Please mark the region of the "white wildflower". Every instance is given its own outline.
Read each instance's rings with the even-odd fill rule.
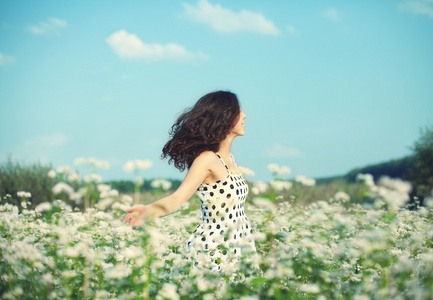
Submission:
[[[81,178],[78,173],[75,172],[71,172],[68,176],[68,181],[73,182],[78,182],[82,179]]]
[[[253,184],[252,191],[253,194],[256,195],[265,193],[269,187],[269,184],[265,182],[258,181]]]
[[[210,281],[202,277],[197,277],[196,280],[196,284],[198,289],[202,292],[207,291],[212,286]]]
[[[136,169],[147,169],[151,167],[152,166],[152,162],[149,160],[141,160],[138,159],[134,160],[129,160],[123,167],[126,172],[132,172]]]
[[[128,265],[122,263],[118,263],[113,267],[115,268],[108,269],[105,274],[106,277],[110,279],[120,279],[124,278],[128,276],[132,273],[132,267]]]
[[[132,161],[128,161],[123,167],[124,171],[129,172],[133,172],[135,165],[134,167],[134,162]]]
[[[52,178],[56,178],[57,174],[55,170],[50,170],[47,175],[48,175],[48,177]]]
[[[74,192],[69,195],[70,199],[74,201],[75,201],[76,204],[80,204],[83,196],[80,192],[79,190],[78,192]]]
[[[424,200],[424,205],[429,208],[432,209],[433,209],[433,198],[431,195],[430,197],[426,197]]]
[[[127,195],[122,195],[120,201],[125,204],[132,204],[133,202],[133,198],[131,196]]]
[[[318,285],[314,284],[303,284],[300,286],[300,290],[304,292],[314,294],[318,294],[320,291],[320,287]]]
[[[94,214],[93,216],[98,219],[112,220],[113,218],[114,217],[110,214],[105,212],[99,211],[95,213]]]
[[[268,233],[275,234],[277,233],[279,228],[280,228],[275,222],[271,221],[269,221],[266,226],[267,230]]]
[[[63,277],[68,278],[72,278],[77,276],[78,274],[77,275],[76,271],[72,270],[68,270],[64,271],[61,271]]]
[[[47,202],[43,202],[39,204],[35,207],[35,211],[39,212],[51,210],[52,206],[51,203]]]
[[[111,188],[109,185],[105,184],[99,184],[97,185],[97,189],[100,193],[104,192],[108,192]]]
[[[215,295],[213,294],[206,294],[203,296],[203,300],[215,300],[217,299]]]
[[[372,180],[372,176],[368,174],[358,174],[360,178],[363,178],[366,182],[369,181],[368,185],[371,198],[375,199],[375,207],[379,209],[386,203],[389,209],[394,210],[398,209],[404,206],[409,199],[409,193],[412,188],[411,183],[403,181],[399,179],[392,179],[386,176],[381,177],[377,185],[369,180]]]
[[[249,176],[255,176],[255,172],[248,168],[240,166],[238,166],[239,171],[244,175]]]
[[[258,242],[262,242],[266,240],[266,234],[258,231],[255,231],[253,234],[253,236],[254,240]]]
[[[12,295],[18,296],[22,296],[23,295],[23,291],[21,287],[19,286],[15,286],[13,290]]]
[[[95,292],[95,299],[109,299],[110,297],[110,293],[108,291],[102,290],[100,290]]]
[[[169,283],[164,283],[163,287],[161,289],[158,293],[156,297],[157,300],[162,300],[164,299],[177,300],[181,298],[177,292],[177,286],[173,284]]]
[[[260,299],[259,296],[255,295],[246,295],[248,296],[243,296],[238,299],[240,300],[258,300]]]
[[[295,180],[300,183],[306,186],[314,186],[316,183],[315,179],[311,178],[307,178],[307,177],[303,175],[300,175],[296,176]]]
[[[363,181],[366,185],[370,187],[375,185],[373,176],[370,174],[366,174],[358,173],[356,176],[356,180],[359,181]]]
[[[9,252],[14,254],[13,259],[13,260],[26,259],[27,259],[34,262],[39,261],[43,258],[43,256],[41,252],[36,246],[25,241],[26,240],[21,241],[17,240],[19,241],[12,241]]]
[[[27,202],[26,201],[22,201],[21,204],[21,205],[23,208],[27,208]]]
[[[54,279],[51,273],[45,273],[42,277],[43,281],[48,284],[52,284],[54,280]]]
[[[281,166],[281,168],[278,164],[272,163],[274,164],[269,164],[267,167],[270,172],[276,175],[287,175],[291,173],[291,169],[289,167],[285,166]]]
[[[104,199],[100,199],[95,205],[95,207],[99,210],[103,210],[107,209],[112,203],[114,201],[110,198],[106,198]]]
[[[268,166],[267,167],[270,172],[276,174],[279,172],[279,168],[278,164],[272,163],[273,164],[268,164]]]
[[[129,247],[125,249],[122,253],[123,256],[127,259],[133,259],[138,258],[142,256],[143,256],[143,252],[141,247],[135,246],[129,246]]]
[[[18,191],[17,194],[18,197],[30,198],[31,197],[31,193],[29,192],[22,191]]]
[[[81,157],[77,158],[74,161],[74,165],[78,166],[81,165],[87,164],[87,160],[85,158]]]
[[[410,182],[404,181],[400,179],[391,179],[390,177],[386,176],[381,176],[378,182],[378,185],[383,186],[391,190],[393,190],[403,194],[408,194],[412,191],[412,186]]]
[[[256,197],[252,200],[254,204],[254,205],[258,207],[263,208],[270,210],[274,210],[276,208],[274,203],[272,203],[269,199],[261,197]]]
[[[159,291],[157,296],[156,294],[156,299],[159,300],[165,299],[176,300],[180,299],[180,297],[178,293],[177,292],[177,286],[171,283],[164,283],[164,284],[160,290]]]
[[[171,182],[165,179],[156,179],[151,182],[151,186],[156,189],[161,187],[164,191],[166,191],[170,189],[172,185]]]
[[[82,165],[92,165],[96,167],[97,168],[107,169],[110,168],[110,163],[107,161],[100,161],[93,157],[87,158],[80,157],[74,160],[74,164],[77,166]]]
[[[273,179],[270,183],[271,187],[280,192],[284,190],[288,190],[292,187],[292,183],[288,181],[274,180]]]
[[[60,192],[65,192],[70,195],[71,194],[74,192],[73,188],[69,185],[63,182],[59,182],[54,186],[52,190],[55,195],[62,193]]]
[[[70,167],[67,165],[63,166],[59,166],[57,169],[58,174],[59,173],[68,174],[70,170]]]
[[[370,300],[370,297],[368,295],[362,294],[360,295],[354,295],[353,300]]]
[[[350,201],[350,196],[346,193],[343,191],[339,191],[335,193],[334,198],[334,199],[338,201],[345,202]]]
[[[93,173],[91,174],[85,175],[84,177],[84,181],[87,182],[96,182],[94,183],[102,182],[102,177],[100,175]]]
[[[114,190],[105,191],[100,193],[100,196],[101,198],[116,197],[120,194],[119,193],[117,190],[113,189]]]

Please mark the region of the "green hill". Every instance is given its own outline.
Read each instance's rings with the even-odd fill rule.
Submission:
[[[408,156],[403,158],[389,161],[387,162],[370,165],[360,168],[355,168],[345,175],[346,179],[350,182],[356,181],[356,175],[359,173],[367,173],[372,174],[375,180],[384,175],[386,175],[392,178],[400,178],[405,180],[409,180],[409,172],[414,166],[415,159],[414,156]]]

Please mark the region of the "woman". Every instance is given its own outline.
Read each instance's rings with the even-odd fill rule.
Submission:
[[[232,143],[235,137],[244,135],[244,122],[246,115],[242,112],[236,95],[226,91],[217,91],[206,95],[199,99],[195,106],[183,113],[172,127],[171,138],[164,146],[162,157],[169,157],[169,163],[174,162],[175,167],[182,171],[187,168],[188,172],[182,183],[174,193],[148,205],[135,205],[128,212],[122,223],[128,222],[134,227],[142,225],[146,220],[167,215],[179,209],[183,203],[190,199],[196,191],[201,202],[202,220],[186,243],[186,253],[194,261],[194,266],[215,270],[234,267],[238,263],[243,251],[247,250],[255,251],[255,247],[250,223],[245,215],[244,205],[248,191],[248,187],[239,170],[230,151]]]

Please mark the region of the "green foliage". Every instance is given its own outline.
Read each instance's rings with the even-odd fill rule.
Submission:
[[[423,198],[427,196],[431,195],[433,187],[433,126],[427,127],[420,129],[420,136],[419,138],[410,149],[414,152],[415,163],[414,161],[414,166],[410,173],[410,178],[414,186],[414,194],[418,196]]]
[[[22,162],[13,161],[12,157],[9,156],[6,162],[2,163],[0,166],[0,195],[4,196],[8,194],[12,196],[11,201],[16,205],[21,199],[17,199],[17,191],[23,191],[30,192],[32,196],[31,196],[30,200],[33,207],[42,202],[50,202],[54,199],[51,190],[55,183],[53,179],[47,176],[48,172],[51,168],[51,165],[44,165],[39,162],[30,164]]]
[[[123,180],[119,180],[121,181],[108,181],[104,183],[108,184],[112,188],[118,190],[120,194],[121,193],[132,193],[134,192],[135,184],[133,181]],[[145,189],[144,185],[142,186],[143,190]]]
[[[413,169],[415,161],[415,156],[407,156],[407,157],[373,165],[371,165],[361,168],[357,168],[350,171],[345,177],[350,183],[356,181],[356,175],[359,173],[367,174],[371,174],[377,181],[381,176],[386,175],[392,178],[400,178],[405,180],[409,179],[409,173],[411,169]]]

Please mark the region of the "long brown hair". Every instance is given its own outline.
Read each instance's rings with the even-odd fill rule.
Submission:
[[[220,143],[225,139],[229,132],[237,122],[240,114],[240,105],[237,97],[234,93],[227,91],[217,91],[205,95],[199,99],[195,105],[183,112],[172,127],[170,134],[171,139],[167,142],[163,148],[161,157],[164,159],[169,157],[169,164],[173,162],[175,167],[181,171],[189,168],[196,157],[204,151],[218,151]]]

